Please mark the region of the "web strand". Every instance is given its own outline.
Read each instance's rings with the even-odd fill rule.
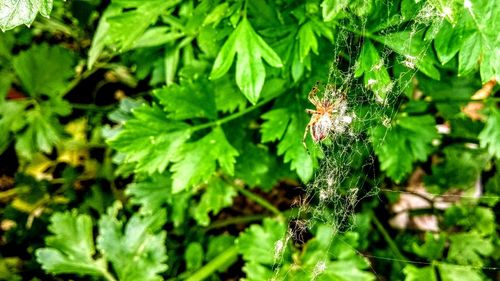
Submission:
[[[382,261],[428,266],[438,264],[438,261],[428,262],[364,254],[342,240],[342,234],[354,228],[353,216],[356,206],[364,199],[372,196],[381,199],[378,195],[382,192],[416,195],[415,192],[380,188],[382,181],[375,176],[378,172],[373,155],[368,155],[362,164],[357,163],[364,152],[383,144],[385,137],[378,143],[371,143],[368,132],[374,126],[382,125],[386,127],[385,134],[389,131],[402,103],[401,95],[414,83],[413,77],[416,75],[418,62],[424,57],[431,47],[430,41],[423,41],[426,45],[416,54],[399,54],[387,47],[380,52],[380,67],[385,67],[389,73],[395,72],[394,66],[384,63],[395,57],[398,63],[407,68],[392,79],[383,98],[377,97],[371,89],[365,85],[361,78],[355,78],[355,74],[359,66],[357,61],[365,39],[369,39],[383,46],[383,34],[398,31],[408,32],[409,38],[405,43],[410,50],[416,35],[421,34],[431,25],[440,26],[445,18],[429,4],[425,4],[419,11],[414,23],[408,24],[403,20],[385,29],[376,31],[382,36],[370,38],[366,28],[367,20],[362,19],[360,24],[356,30],[350,30],[338,24],[335,42],[332,51],[332,59],[325,88],[334,87],[336,93],[345,93],[347,98],[347,112],[352,112],[360,107],[367,110],[357,112],[354,118],[357,129],[348,129],[342,134],[331,137],[329,143],[319,144],[318,148],[323,155],[314,178],[305,188],[305,197],[298,202],[298,213],[288,225],[289,230],[281,242],[286,243],[294,242],[305,243],[300,235],[304,228],[311,230],[318,225],[328,225],[332,231],[331,239],[323,255],[318,258],[316,266],[312,274],[313,280],[319,275],[329,257],[328,253],[334,240],[338,238],[355,251],[360,257]],[[424,193],[430,201],[436,197],[454,199],[500,199],[500,196],[484,195],[478,197],[465,194],[442,194]],[[273,267],[275,280],[285,280],[292,269],[288,268],[284,273],[280,271],[284,255],[280,252]],[[499,267],[482,267],[443,263],[449,265],[472,269],[499,271]],[[332,91],[325,91],[322,95],[334,103],[337,96]],[[388,18],[393,5],[391,1],[386,1]],[[382,279],[375,270],[372,263],[368,262],[377,279]],[[361,40],[355,37],[366,37]]]

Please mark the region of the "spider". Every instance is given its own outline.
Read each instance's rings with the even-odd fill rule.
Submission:
[[[310,109],[306,109],[307,114],[312,114],[310,122],[306,126],[302,142],[307,149],[305,142],[309,128],[312,137],[315,143],[324,140],[332,132],[343,132],[348,124],[352,121],[352,117],[345,115],[346,107],[345,95],[341,95],[335,102],[330,101],[326,96],[321,99],[317,97],[317,95],[319,88],[319,80],[308,94],[308,100],[317,108],[314,110]],[[335,90],[327,86],[327,91],[335,91]]]

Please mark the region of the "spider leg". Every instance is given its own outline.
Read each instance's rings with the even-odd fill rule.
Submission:
[[[315,114],[318,112],[316,110],[308,109],[306,109],[306,113],[311,114]]]
[[[304,133],[302,141],[303,146],[306,148],[306,152],[308,149],[306,144],[306,140],[309,128],[311,127],[311,122],[309,122],[306,127]]]
[[[319,102],[319,100],[316,96],[319,90],[319,86],[320,82],[318,80],[311,90],[308,95],[308,100],[313,104],[314,104],[316,107]]]

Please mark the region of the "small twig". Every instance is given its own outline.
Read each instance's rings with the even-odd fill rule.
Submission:
[[[257,109],[262,106],[275,99],[276,97],[277,96],[273,96],[267,98],[256,104],[243,110],[237,112],[220,119],[210,122],[198,125],[193,127],[192,130],[195,131],[215,126],[219,126],[223,124],[238,118]]]
[[[94,104],[87,104],[75,103],[71,103],[71,105],[74,109],[78,109],[90,111],[108,111],[113,110],[116,106],[116,104],[107,105],[103,106],[99,106]]]
[[[238,185],[233,185],[233,186],[237,191],[264,208],[270,211],[277,216],[281,218],[285,218],[284,217],[280,210],[273,205],[265,199],[254,193],[248,190],[247,191],[244,187],[236,186]]]
[[[235,262],[238,255],[238,249],[236,245],[234,245],[223,252],[209,262],[198,270],[188,278],[187,277],[186,281],[200,281],[204,280],[218,270],[224,266],[228,266]]]
[[[222,220],[216,221],[212,223],[207,227],[203,230],[208,231],[214,229],[226,227],[230,225],[237,224],[245,224],[256,221],[259,221],[267,217],[268,217],[268,215],[262,214],[255,214],[257,215],[240,216],[236,217],[232,217]]]
[[[394,241],[390,236],[388,232],[381,223],[373,212],[372,211],[371,216],[374,224],[379,232],[380,232],[384,239],[387,243],[389,247],[397,258],[401,260],[407,260],[407,259],[399,250],[396,243]],[[404,266],[404,263],[400,263],[401,266]]]
[[[269,215],[263,214],[254,214],[250,215],[234,217],[231,217],[223,220],[215,221],[210,225],[203,230],[208,231],[214,229],[226,227],[230,225],[237,224],[246,224],[262,220],[265,218],[269,217]],[[286,218],[296,218],[299,213],[299,209],[294,208],[283,211],[281,214]]]
[[[431,103],[459,103],[478,102],[483,102],[491,100],[492,101],[500,101],[500,97],[487,97],[489,98],[479,99],[469,99],[471,98],[463,99],[457,99],[453,98],[447,99],[436,99],[428,98],[421,100],[423,101]]]
[[[113,276],[107,269],[103,269],[101,272],[104,278],[108,281],[117,281]]]

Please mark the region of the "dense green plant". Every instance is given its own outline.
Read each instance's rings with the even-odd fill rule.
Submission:
[[[381,0],[355,1],[334,0],[282,1],[192,1],[136,0],[87,1],[2,0],[0,8],[0,96],[0,177],[1,229],[0,280],[36,280],[232,280],[243,277],[247,280],[493,280],[498,277],[499,243],[496,220],[500,186],[500,113],[495,83],[500,79],[500,38],[495,27],[500,26],[500,4],[496,1]],[[340,235],[327,223],[332,212],[327,207],[316,210],[315,218],[302,216],[295,203],[304,194],[293,187],[306,184],[323,173],[318,167],[336,153],[335,143],[326,144],[327,153],[308,136],[305,148],[301,141],[309,120],[307,94],[318,79],[341,88],[347,83],[346,97],[355,116],[369,116],[363,124],[355,120],[351,129],[358,135],[346,165],[352,166],[347,181],[365,176],[367,165],[374,175],[358,188],[380,193],[359,203],[351,227]],[[424,186],[431,195],[427,209],[405,211],[411,216],[424,213],[437,219],[437,229],[425,233],[419,229],[389,230],[389,206],[404,198],[404,186]],[[315,220],[312,228],[298,226],[294,239],[284,239],[293,224]],[[426,175],[415,181],[418,170]],[[452,202],[442,208],[441,199]]]

